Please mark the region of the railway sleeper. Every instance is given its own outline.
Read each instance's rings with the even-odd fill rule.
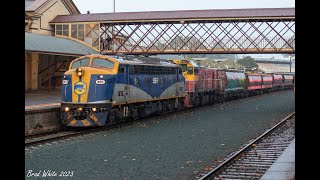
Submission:
[[[284,145],[282,146],[288,145],[291,143],[286,141],[284,142],[275,142],[277,143],[273,142],[262,142],[257,145],[261,146],[266,145],[266,146],[277,145]]]
[[[225,170],[223,171],[238,172],[251,172],[264,171],[268,169],[267,167],[246,167],[242,166],[236,167],[231,166],[229,167]]]
[[[254,156],[258,155],[263,156],[271,156],[269,157],[275,156],[279,156],[279,154],[283,153],[282,152],[280,153],[278,150],[275,154],[274,152],[272,153],[267,153],[259,151],[255,151],[257,152],[251,152],[246,155],[249,155]]]
[[[243,179],[241,180],[245,179],[248,179],[248,176],[242,175],[219,175],[220,178],[233,179]],[[258,176],[253,176],[256,177],[260,177]]]
[[[240,159],[238,160],[250,159],[255,158],[264,159],[262,158],[269,159],[273,159],[278,158],[278,155],[263,154],[259,153],[252,153],[248,154],[244,157],[243,157]]]
[[[265,144],[257,145],[257,147],[286,147],[290,144],[289,143],[275,144],[270,144],[272,143],[268,144],[270,143],[266,144],[268,143]]]
[[[234,175],[232,174],[236,175],[251,176],[259,176],[263,175],[263,172],[230,172],[224,171],[220,174],[223,175]]]
[[[244,163],[239,163],[233,167],[238,167],[250,169],[250,168],[254,169],[261,168],[268,168],[274,163],[270,163],[256,162],[248,162]]]
[[[245,154],[247,155],[242,158],[251,157],[270,157],[270,158],[278,156],[278,154],[269,153],[265,153],[260,151],[261,152],[257,151],[256,152]]]
[[[256,169],[261,168],[259,169],[268,168],[273,164],[267,163],[269,164],[261,163],[236,163],[238,164],[233,164],[228,167],[237,168],[241,168],[252,169]]]
[[[272,164],[272,161],[264,161],[256,160],[244,159],[239,161],[237,161],[244,164],[247,163],[263,163],[268,164],[268,163]]]
[[[280,149],[284,149],[287,147],[281,146],[275,146],[269,147],[263,146],[265,147],[257,147],[254,149],[259,150],[272,150],[275,149],[273,150]]]
[[[267,153],[271,154],[275,154],[282,153],[283,150],[284,152],[285,148],[281,148],[283,149],[257,149],[256,152],[258,153],[259,152],[267,154]]]
[[[249,160],[260,161],[264,161],[268,162],[269,161],[273,161],[277,159],[277,157],[271,158],[264,157],[260,157],[256,156],[257,157],[250,157],[246,158]]]
[[[261,156],[257,155],[259,156],[246,156],[250,159],[254,159],[265,160],[275,160],[279,157],[273,156],[275,157]]]
[[[267,161],[256,159],[244,159],[239,162],[244,163],[271,163],[271,165],[274,161],[275,160]]]
[[[255,147],[260,149],[261,148],[272,148],[270,149],[275,148],[285,148],[289,145],[260,145]]]
[[[252,168],[254,167],[250,168],[246,168],[239,166],[241,167],[233,168],[231,167],[225,170],[225,171],[230,172],[245,172],[254,173],[258,171],[263,172],[264,172],[269,168]]]

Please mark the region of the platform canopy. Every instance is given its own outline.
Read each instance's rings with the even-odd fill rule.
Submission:
[[[64,38],[56,37],[52,36],[35,34],[25,32],[25,51],[34,52],[39,52],[43,54],[52,54],[56,55],[73,56],[80,56],[88,53],[93,54],[95,54],[100,53],[87,46],[81,43],[71,40]]]

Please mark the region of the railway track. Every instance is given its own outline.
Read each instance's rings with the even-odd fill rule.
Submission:
[[[150,116],[152,117],[148,117],[136,120],[131,120],[118,123],[102,127],[93,127],[89,129],[85,128],[79,129],[70,128],[66,128],[62,130],[57,131],[49,132],[33,135],[31,135],[25,136],[25,148],[32,146],[34,146],[51,142],[65,139],[73,137],[85,135],[103,131],[120,128],[122,127],[129,126],[135,123],[140,124],[138,123],[143,123],[144,121],[148,121],[152,118],[158,117],[160,116]],[[179,113],[180,111],[176,112],[170,112],[161,116],[168,116],[176,114],[174,113]]]
[[[197,179],[202,180],[215,179],[213,180],[234,179],[259,179],[278,158],[287,147],[294,138],[294,125],[292,125],[295,113],[294,111],[293,113],[289,115],[280,122],[260,136],[238,151],[236,152],[216,167],[210,171],[197,177]],[[281,129],[286,123],[288,126]]]
[[[25,139],[25,147],[33,146],[49,142],[63,139],[81,135],[87,134],[99,131],[100,130],[102,130],[102,128],[96,128],[92,129],[78,131],[74,131],[64,130],[58,132],[52,133],[48,133],[40,134],[35,136],[27,137]]]

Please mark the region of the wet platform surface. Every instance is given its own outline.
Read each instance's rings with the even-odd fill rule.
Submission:
[[[42,109],[46,109],[60,107],[61,98],[61,94],[60,90],[51,91],[49,92],[46,90],[47,91],[28,92],[25,93],[25,110]]]
[[[293,180],[295,177],[295,139],[294,139],[282,154],[276,161],[267,171],[261,178],[260,180]]]

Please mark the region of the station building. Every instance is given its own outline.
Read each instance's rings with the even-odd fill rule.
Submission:
[[[25,92],[32,92],[44,90],[58,90],[61,86],[61,78],[63,74],[68,68],[71,61],[78,57],[88,53],[100,53],[99,47],[106,49],[108,49],[107,46],[117,46],[125,41],[126,36],[113,30],[109,31],[116,35],[111,44],[106,43],[112,35],[107,33],[100,37],[101,32],[108,31],[98,23],[83,22],[79,23],[57,23],[53,24],[50,22],[59,15],[62,15],[67,18],[76,15],[82,15],[72,0],[25,0]]]
[[[54,90],[55,85],[60,86],[56,83],[61,75],[60,71],[65,71],[70,60],[82,54],[81,50],[85,52],[94,52],[91,48],[81,45],[76,44],[72,41],[54,37],[54,28],[48,23],[58,15],[65,15],[80,14],[80,12],[73,2],[72,0],[25,0],[25,91],[33,91],[48,88],[52,85]]]

